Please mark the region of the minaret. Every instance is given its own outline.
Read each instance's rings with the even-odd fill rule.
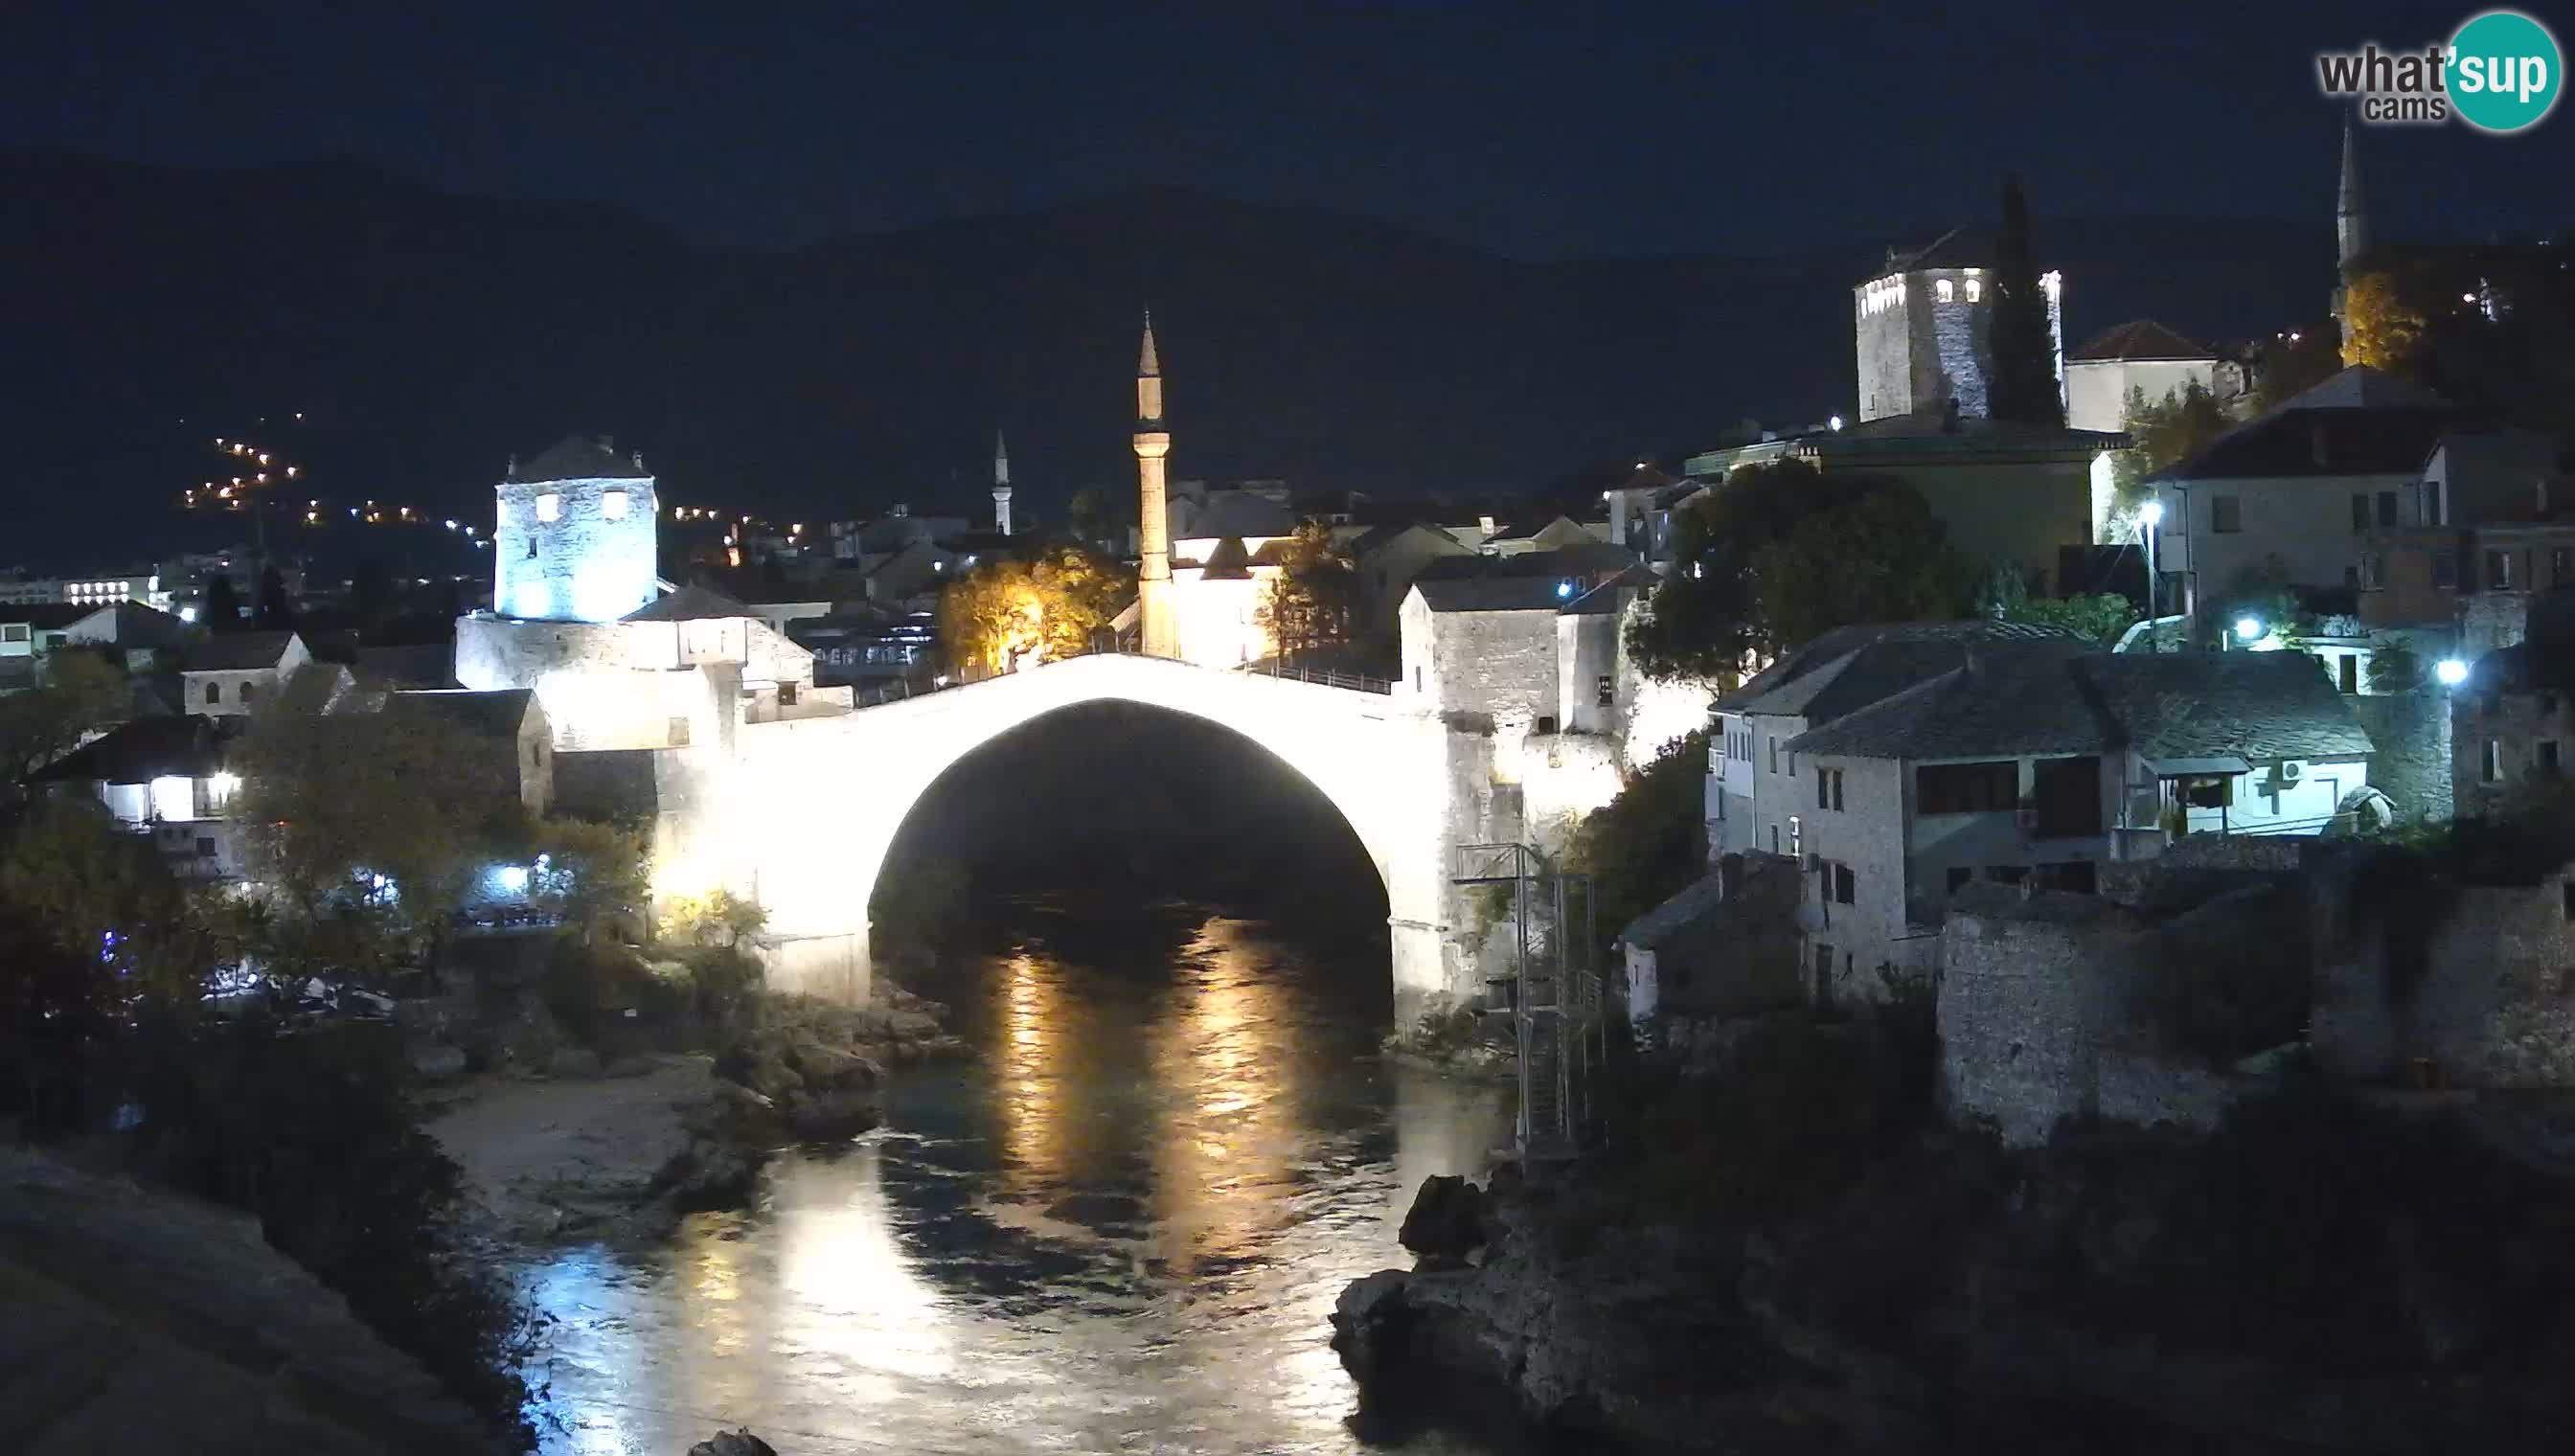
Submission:
[[[1137,380],[1138,416],[1133,440],[1140,471],[1140,552],[1139,597],[1140,651],[1148,657],[1179,658],[1180,646],[1173,608],[1169,550],[1166,463],[1171,441],[1164,420],[1163,383],[1149,309],[1145,317]]]
[[[996,530],[1001,536],[1009,537],[1013,532],[1011,511],[1012,491],[1006,441],[1002,432],[997,430],[992,496],[995,509]]]
[[[2345,295],[2355,268],[2369,248],[2368,223],[2356,149],[2356,138],[2351,122],[2347,116],[2343,127],[2341,169],[2336,218],[2337,258],[2337,282],[2332,301],[2332,314],[2338,326],[2345,326]]]

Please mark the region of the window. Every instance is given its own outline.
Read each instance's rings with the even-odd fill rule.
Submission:
[[[2432,577],[2434,588],[2441,590],[2456,591],[2458,584],[2457,557],[2453,551],[2441,550],[2434,553],[2432,559]]]
[[[2356,532],[2366,531],[2372,522],[2368,495],[2364,493],[2353,493],[2350,498],[2351,521],[2352,529]]]
[[[1981,301],[1982,291],[1981,280],[1971,278],[1965,282],[1965,296],[1967,302],[1973,304]]]
[[[2197,808],[2223,808],[2231,806],[2234,783],[2234,774],[2187,777],[2179,780],[2180,795],[2186,805]]]
[[[691,741],[691,732],[690,720],[684,716],[676,716],[668,719],[666,735],[669,746],[688,746]]]
[[[1831,808],[1838,811],[1844,808],[1843,788],[1843,771],[1835,768],[1831,773]]]
[[[1787,820],[1789,844],[1789,854],[1794,858],[1802,855],[1802,825],[1800,815],[1790,815]]]
[[[0,642],[23,643],[30,641],[30,624],[16,623],[14,624],[0,624]]]
[[[1770,852],[1774,854],[1779,853],[1780,848],[1778,827],[1775,823],[1770,826]]]
[[[1916,768],[1916,813],[1924,814],[2010,810],[2018,806],[2018,764],[2012,761],[1925,765]]]
[[[1778,770],[1778,741],[1775,736],[1768,740],[1768,772],[1775,774]]]
[[[790,708],[797,706],[799,699],[799,685],[791,682],[782,682],[778,689],[778,703],[781,708]]]
[[[220,683],[210,681],[205,684],[204,702],[209,705],[219,704],[222,700],[222,691]]]
[[[2423,501],[2424,517],[2421,524],[2429,526],[2442,524],[2442,489],[2440,481],[2432,481],[2425,484]]]
[[[2398,493],[2392,490],[2378,492],[2376,498],[2377,524],[2383,528],[2392,528],[2398,524]]]
[[[2575,575],[2575,549],[2556,547],[2549,550],[2550,587],[2555,588],[2570,585],[2569,578]]]
[[[2213,495],[2211,499],[2211,531],[2216,534],[2235,534],[2241,532],[2241,502],[2239,497],[2233,496]]]
[[[1829,777],[1828,770],[1819,767],[1816,771],[1817,787],[1816,805],[1818,809],[1830,808],[1830,801],[1828,781]]]
[[[2497,550],[2485,551],[2486,585],[2489,590],[2504,591],[2514,589],[2511,552]]]
[[[1851,904],[1855,902],[1855,874],[1849,865],[1835,862],[1830,869],[1832,896],[1834,903]]]
[[[618,521],[628,518],[629,498],[625,490],[613,489],[603,493],[601,500],[602,515],[605,520]]]
[[[195,840],[195,851],[197,856],[201,858],[215,857],[217,850],[216,840],[209,836],[197,836]]]
[[[537,543],[532,536],[527,542],[525,552],[525,560],[536,560],[539,554]]]
[[[2359,691],[2359,655],[2347,654],[2338,657],[2338,690],[2345,695],[2357,695]]]
[[[561,509],[561,496],[555,493],[547,493],[537,496],[535,503],[535,519],[540,522],[554,522],[560,519]]]
[[[2500,781],[2500,740],[2490,738],[2483,744],[2480,767],[2480,781],[2487,783],[2494,783]]]
[[[1551,734],[1557,732],[1557,720],[1551,715],[1535,719],[1532,731],[1538,734]]]
[[[1953,302],[1954,288],[1952,281],[1945,279],[1941,279],[1936,282],[1935,286],[1937,301],[1944,304]]]
[[[2555,777],[2561,770],[2559,742],[2553,739],[2543,739],[2536,742],[2534,766],[2538,774]]]
[[[256,695],[256,685],[246,682],[239,686],[238,701],[245,706],[252,703]]]
[[[1615,686],[1614,677],[1610,675],[1600,675],[1596,678],[1595,693],[1596,706],[1601,709],[1609,709],[1614,706],[1615,694]]]

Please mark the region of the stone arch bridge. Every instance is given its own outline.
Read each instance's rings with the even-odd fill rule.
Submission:
[[[1061,710],[1098,702],[1140,703],[1204,720],[1257,743],[1300,773],[1341,813],[1376,866],[1387,895],[1397,1025],[1481,990],[1469,948],[1456,936],[1460,898],[1449,881],[1454,844],[1477,835],[1486,769],[1475,752],[1452,752],[1452,730],[1402,697],[1130,655],[1101,654],[1054,663],[980,683],[839,715],[740,726],[730,754],[707,769],[722,781],[698,783],[687,836],[725,862],[725,878],[768,909],[772,984],[841,998],[864,994],[870,972],[867,906],[898,829],[933,782],[974,749],[1011,729]],[[1228,786],[1211,782],[1205,792],[1220,799]]]

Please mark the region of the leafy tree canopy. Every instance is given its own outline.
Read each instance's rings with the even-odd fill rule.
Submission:
[[[2372,271],[2354,276],[2346,286],[2344,297],[2344,333],[2340,356],[2345,367],[2364,365],[2393,374],[2413,374],[2425,339],[2426,321],[2421,309],[2405,297],[2396,277],[2387,271]]]
[[[1016,662],[1034,655],[1039,661],[1057,661],[1089,652],[1095,632],[1108,627],[1135,595],[1135,578],[1126,568],[1076,543],[1060,542],[1040,546],[1032,556],[991,559],[948,585],[940,600],[939,626],[951,665],[960,670],[1009,671]]]
[[[1259,626],[1268,633],[1283,661],[1292,661],[1349,647],[1358,614],[1357,576],[1354,565],[1323,523],[1308,521],[1281,544],[1282,568],[1257,610]]]
[[[33,775],[80,744],[87,737],[128,717],[131,693],[125,673],[102,655],[87,649],[58,649],[44,659],[42,680],[30,689],[0,697],[0,809],[23,800]]]
[[[2123,428],[2134,444],[2113,460],[2114,509],[2122,517],[2132,516],[2148,497],[2145,481],[2195,455],[2231,428],[2235,422],[2208,388],[2193,379],[2154,402],[2147,399],[2142,389],[2131,388],[2126,401]]]

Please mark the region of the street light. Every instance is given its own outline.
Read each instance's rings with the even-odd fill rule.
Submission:
[[[2263,625],[2259,619],[2250,616],[2238,617],[2234,625],[2235,634],[2240,641],[2249,644],[2258,640],[2263,634]]]
[[[2436,680],[2444,687],[2454,688],[2464,683],[2468,675],[2468,667],[2461,659],[2447,657],[2436,664],[2435,671]]]

